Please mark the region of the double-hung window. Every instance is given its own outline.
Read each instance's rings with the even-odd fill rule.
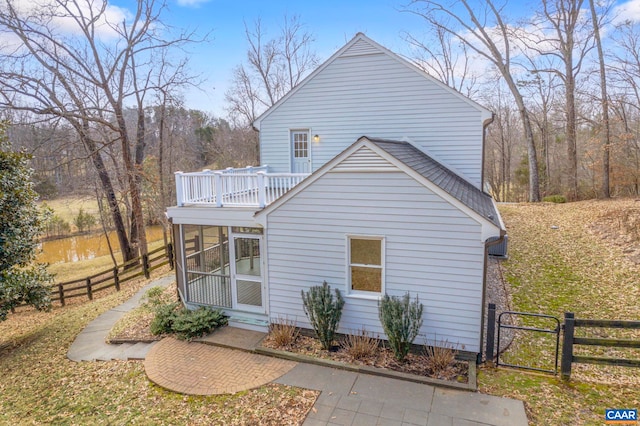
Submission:
[[[384,238],[371,236],[347,236],[348,284],[349,293],[353,294],[372,295],[379,295],[384,293]]]

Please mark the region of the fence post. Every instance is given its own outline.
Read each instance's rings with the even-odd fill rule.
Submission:
[[[489,303],[488,308],[487,326],[486,343],[486,361],[491,365],[493,365],[494,356],[495,334],[495,325],[496,305],[493,303]]]
[[[566,312],[564,318],[564,329],[563,344],[561,362],[561,377],[564,381],[570,379],[571,369],[572,365],[574,332],[575,322],[574,313]]]
[[[170,269],[173,270],[174,268],[174,258],[173,245],[172,243],[168,243],[167,248],[167,254],[169,262]]]
[[[92,294],[91,280],[88,276],[86,279],[87,294],[90,301],[91,300],[93,299]]]
[[[120,284],[118,272],[118,268],[117,266],[113,268],[113,272],[114,280],[115,287],[117,291],[120,291]]]
[[[149,279],[150,278],[149,263],[149,258],[147,254],[143,254],[142,258],[143,264],[143,270],[145,278]]]
[[[58,286],[59,299],[62,306],[65,306],[64,292],[64,288],[62,283],[59,283]]]

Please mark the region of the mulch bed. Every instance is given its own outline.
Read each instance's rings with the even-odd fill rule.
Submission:
[[[267,348],[336,361],[348,364],[363,365],[432,378],[462,383],[468,383],[468,363],[463,361],[455,361],[446,368],[435,371],[429,367],[426,354],[420,353],[409,353],[402,362],[398,361],[390,348],[380,345],[375,355],[364,359],[354,360],[342,346],[333,346],[330,351],[323,350],[320,343],[317,339],[300,334],[292,345],[286,347],[278,346],[269,334],[262,342],[263,346]]]

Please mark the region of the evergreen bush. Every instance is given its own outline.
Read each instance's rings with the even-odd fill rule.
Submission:
[[[413,342],[417,336],[423,323],[422,317],[423,311],[423,305],[419,301],[418,297],[412,302],[408,291],[403,298],[385,295],[380,301],[378,305],[379,317],[383,328],[388,338],[389,344],[397,360],[402,361],[408,353]]]
[[[175,317],[172,324],[172,330],[180,340],[190,340],[204,335],[209,333],[216,328],[227,324],[227,319],[220,309],[212,309],[202,306],[194,310],[190,310],[186,308],[182,308]]]
[[[92,227],[96,225],[96,220],[94,216],[89,213],[84,211],[81,207],[77,215],[74,220],[74,223],[80,233],[81,232],[90,231]]]
[[[327,350],[331,348],[332,343],[341,318],[342,310],[344,304],[344,300],[339,290],[335,288],[335,301],[331,292],[331,288],[325,280],[321,286],[312,286],[306,294],[303,289],[301,292],[305,314],[306,314],[323,348]]]
[[[172,303],[160,303],[154,306],[152,301],[151,304],[156,314],[150,326],[151,333],[155,335],[164,334],[175,334],[178,339],[185,340],[190,340],[201,336],[210,332],[216,328],[227,324],[227,319],[221,310],[217,309],[214,310],[206,307],[200,307],[194,310],[190,310],[184,307],[179,308],[180,303],[176,302]]]
[[[153,335],[166,334],[172,333],[173,329],[173,324],[178,314],[177,309],[180,303],[174,303],[158,305],[154,307],[155,314],[150,326],[150,330]]]

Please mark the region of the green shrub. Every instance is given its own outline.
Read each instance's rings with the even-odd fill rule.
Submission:
[[[159,292],[154,290],[151,294],[151,299],[158,303],[154,306],[152,300],[148,306],[152,306],[155,314],[150,326],[151,333],[155,335],[164,334],[175,334],[178,339],[185,340],[190,340],[208,333],[216,328],[227,324],[227,319],[221,310],[217,309],[214,310],[206,307],[200,307],[194,310],[190,310],[184,307],[179,308],[180,302],[168,303],[163,303]]]
[[[143,299],[145,300],[143,306],[152,310],[154,310],[158,307],[162,305],[166,305],[171,303],[173,298],[165,292],[166,289],[160,286],[155,286],[148,290],[145,294]]]
[[[173,324],[178,314],[177,309],[180,303],[175,303],[158,305],[154,307],[155,315],[150,325],[150,330],[153,335],[166,334],[172,333],[173,329]]]
[[[341,317],[344,300],[339,290],[335,288],[335,301],[331,291],[330,287],[325,280],[321,286],[312,286],[306,294],[303,289],[301,292],[305,314],[306,314],[323,348],[327,350],[330,349]]]
[[[562,195],[556,194],[554,195],[550,195],[543,198],[543,202],[562,203],[566,203],[566,199],[567,198]]]
[[[389,344],[397,360],[402,361],[408,353],[413,342],[417,336],[423,323],[422,317],[423,311],[423,305],[419,301],[418,296],[412,303],[408,291],[402,299],[392,296],[385,295],[378,304],[379,316],[383,328],[388,338]]]
[[[46,227],[46,234],[50,237],[64,235],[69,234],[71,229],[69,223],[57,215],[52,215],[47,222]]]
[[[190,310],[186,308],[182,308],[175,317],[172,324],[172,330],[180,340],[190,340],[204,335],[209,333],[216,328],[227,324],[227,319],[221,310],[215,308],[215,310],[202,306],[194,310]]]
[[[79,232],[90,231],[92,227],[96,224],[96,220],[94,216],[89,213],[85,212],[81,207],[77,215],[74,220],[74,223],[77,228]]]

